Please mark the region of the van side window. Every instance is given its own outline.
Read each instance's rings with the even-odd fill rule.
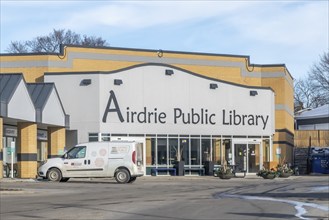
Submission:
[[[75,147],[70,150],[67,154],[69,159],[80,158],[84,158],[86,154],[86,147],[84,146],[78,146],[80,147]]]

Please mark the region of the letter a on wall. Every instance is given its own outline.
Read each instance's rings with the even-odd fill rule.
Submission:
[[[107,116],[109,112],[116,112],[118,116],[120,121],[123,122],[124,122],[124,120],[121,113],[120,108],[117,101],[115,94],[112,89],[110,92],[110,96],[103,116],[102,122],[106,123]],[[111,104],[113,100],[114,108],[111,108]]]

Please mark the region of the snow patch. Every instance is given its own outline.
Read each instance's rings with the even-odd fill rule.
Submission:
[[[310,207],[324,211],[328,212],[329,211],[329,207],[323,206],[313,203],[308,203],[295,201],[291,200],[277,199],[269,197],[265,197],[251,196],[238,195],[222,193],[218,193],[214,195],[214,198],[218,199],[223,198],[235,198],[249,200],[258,200],[269,201],[286,203],[292,205],[293,205],[297,212],[295,215],[297,217],[301,219],[309,219],[302,216],[307,213],[306,209],[303,207]]]

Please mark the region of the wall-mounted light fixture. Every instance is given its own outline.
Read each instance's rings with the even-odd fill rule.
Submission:
[[[210,89],[217,89],[218,87],[219,86],[215,83],[210,83]]]
[[[250,96],[254,96],[258,95],[258,92],[254,90],[251,90],[250,92]]]
[[[119,85],[123,84],[123,81],[120,79],[114,79],[114,85]]]
[[[90,80],[92,79],[84,79],[80,82],[80,86],[85,86],[90,85],[92,81]]]
[[[166,69],[165,71],[165,75],[169,75],[170,76],[174,74],[174,71],[169,69]]]

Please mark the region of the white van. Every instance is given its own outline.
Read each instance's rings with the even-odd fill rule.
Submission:
[[[131,183],[135,181],[137,177],[144,175],[143,158],[143,147],[142,143],[131,141],[115,141],[111,142],[94,142],[79,144],[72,148],[61,157],[48,159],[38,168],[38,175],[51,181],[55,181],[66,182],[72,177],[114,177],[118,183]]]

